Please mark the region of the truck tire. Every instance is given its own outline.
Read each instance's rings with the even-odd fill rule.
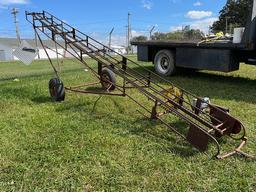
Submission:
[[[175,74],[176,70],[175,61],[174,52],[167,50],[160,50],[156,55],[154,61],[155,70],[159,75],[164,76],[169,76]]]

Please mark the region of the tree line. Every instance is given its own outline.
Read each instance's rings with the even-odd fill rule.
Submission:
[[[197,40],[202,38],[202,32],[199,30],[194,29],[191,29],[187,30],[179,30],[171,32],[166,33],[158,32],[154,33],[151,38],[151,40],[181,40],[179,41],[186,40]],[[145,36],[143,36],[133,37],[132,41],[144,41],[149,39]]]
[[[223,7],[219,13],[219,17],[217,21],[215,21],[211,27],[211,31],[214,33],[221,32],[219,31],[225,32],[223,33],[228,32],[232,33],[233,29],[236,27],[245,27],[247,22],[248,22],[249,14],[251,14],[252,4],[253,6],[253,0],[227,0],[227,2],[224,7]],[[190,29],[186,27],[185,29],[166,33],[158,32],[153,34],[153,35],[150,40],[197,40],[202,38],[202,32],[199,30],[194,29]],[[133,37],[132,41],[144,41],[149,39],[145,36],[141,36],[137,37]]]
[[[213,24],[211,28],[211,29],[213,32],[220,31],[224,31],[225,33],[226,28],[226,26],[229,31],[231,30],[231,31],[236,27],[245,27],[247,22],[248,22],[249,14],[251,14],[252,4],[253,6],[253,0],[227,0],[227,3],[219,13],[219,19],[215,22]]]

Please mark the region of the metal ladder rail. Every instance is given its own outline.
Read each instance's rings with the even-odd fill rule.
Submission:
[[[84,40],[75,34],[75,37],[79,38],[82,40],[78,41],[77,40],[70,42],[73,43],[82,43],[86,40]],[[74,30],[76,32],[82,33],[81,32],[77,30],[70,26],[71,25],[65,24]],[[100,43],[95,40],[91,38],[86,35],[85,35],[87,39],[91,39],[96,42],[100,44]],[[103,59],[106,59],[105,53],[101,53],[103,54],[101,55]],[[117,60],[113,57],[110,56],[112,60],[113,59],[117,61],[119,62],[116,64],[120,64],[121,62]],[[204,112],[199,109],[198,110],[203,114],[209,116],[209,115],[204,113]],[[51,15],[51,18],[54,18],[60,21],[59,19]],[[53,21],[56,25],[54,26],[58,27],[59,25],[59,24]],[[139,77],[143,76],[143,75],[138,73],[139,74],[132,74],[135,75],[140,75]],[[167,90],[162,87],[160,87],[160,88],[164,89],[161,91],[165,91]],[[119,56],[121,56],[127,60],[129,59],[121,55]],[[92,44],[88,43],[87,45],[87,47],[89,47],[88,45],[92,45],[93,46]],[[95,50],[98,51],[100,54],[101,50],[100,50]],[[185,100],[183,101],[190,105],[190,103],[187,103]],[[108,62],[112,63],[111,61],[107,60]],[[159,84],[155,84],[158,86],[159,87]],[[95,46],[94,47],[94,48],[98,49]],[[135,70],[133,70],[130,68],[133,72]],[[62,24],[64,23],[61,20]],[[184,98],[180,98],[178,99],[182,99]],[[106,47],[105,45],[102,46]],[[137,73],[137,72],[136,70],[135,73]],[[67,30],[66,27],[65,29]],[[218,121],[217,118],[216,120]],[[85,44],[84,46],[86,46]],[[110,55],[106,55],[108,56]],[[177,87],[176,85],[175,87]]]
[[[119,56],[123,57],[127,59],[127,61],[131,62],[131,63],[140,67],[144,70],[150,73],[164,82],[169,84],[173,86],[174,87],[176,87],[183,91],[183,92],[188,94],[194,97],[194,98],[198,98],[197,96],[190,92],[174,84],[170,81],[166,79],[155,73],[154,73],[143,66],[124,56],[117,52],[112,49],[108,48],[112,52]],[[63,25],[67,26],[72,29],[73,29],[73,27],[59,19],[53,15],[46,11],[43,11],[43,13],[39,13],[39,15],[45,15],[47,14],[54,19],[62,23],[63,23]],[[83,36],[89,40],[90,40],[104,47],[106,47],[105,45],[96,40],[92,38],[80,31],[81,30],[76,29],[76,32]]]
[[[46,26],[49,28],[49,26],[52,27],[52,25],[43,25]],[[61,33],[60,32],[60,34],[61,34]]]
[[[192,117],[198,120],[205,125],[207,125],[209,127],[210,125],[210,128],[214,129],[214,127],[211,127],[213,126],[209,124],[204,122],[200,117],[195,115],[196,114],[192,114]],[[188,113],[188,111],[190,115],[191,111],[190,113],[187,109],[183,109],[183,112]],[[43,25],[49,29],[49,27],[54,27],[49,25]],[[177,106],[175,107],[180,106],[176,104],[178,103],[173,103],[172,104]],[[164,98],[170,100],[171,103],[173,101],[169,99],[171,98]],[[153,90],[157,92],[154,93],[158,93],[158,94],[160,93],[156,91],[158,90]],[[81,50],[83,48],[79,47],[81,48],[77,48]],[[98,60],[97,59],[97,58],[94,57],[94,59]],[[51,31],[54,29],[50,29]],[[93,57],[92,54],[91,57]],[[166,97],[165,95],[164,97]]]
[[[76,47],[81,50],[83,48],[80,47]],[[178,116],[181,116],[181,113],[179,113]],[[98,58],[93,58],[96,59]],[[91,57],[92,57],[92,56],[91,55]],[[176,115],[177,115],[177,114],[176,113]],[[194,114],[193,113],[193,115],[194,115]]]
[[[84,48],[86,46],[90,48],[89,45],[93,46],[95,48],[96,48],[96,50],[92,51],[92,49],[90,49],[92,53],[93,52],[94,52],[94,51],[98,53],[101,53],[101,50],[98,49],[98,51],[97,48],[96,47],[89,43],[87,41],[87,45],[84,45]],[[75,40],[73,41],[71,40],[70,44],[82,43],[86,41],[84,40],[79,41]],[[105,53],[102,53],[101,58],[106,59]],[[184,102],[185,102],[190,105],[190,103],[189,103],[184,100]],[[107,59],[108,60],[106,61],[111,63],[111,61]],[[133,74],[133,75],[137,75],[138,74]],[[118,62],[118,64],[120,63],[122,62]],[[75,37],[77,37],[76,34]],[[181,99],[183,98],[178,98]],[[218,121],[217,118],[216,120]],[[58,26],[57,24],[56,26]],[[138,76],[140,77],[141,77],[141,76]],[[174,96],[176,96],[175,94]],[[199,108],[198,110],[200,110]],[[142,74],[139,74],[140,75]]]

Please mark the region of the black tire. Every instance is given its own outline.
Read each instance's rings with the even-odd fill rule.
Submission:
[[[116,78],[114,72],[109,69],[105,68],[102,70],[101,77],[101,84],[103,88],[104,89],[108,91],[114,91],[116,87]]]
[[[60,79],[56,78],[54,78],[49,81],[49,89],[50,95],[53,100],[57,102],[60,102],[65,100],[65,88],[63,83]]]
[[[164,76],[169,76],[175,74],[176,70],[175,61],[175,56],[174,52],[167,50],[160,50],[156,55],[154,61],[155,70],[159,75]]]

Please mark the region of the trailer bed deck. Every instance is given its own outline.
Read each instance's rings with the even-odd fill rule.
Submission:
[[[196,47],[208,49],[212,48],[216,49],[220,49],[239,50],[244,49],[246,48],[245,44],[239,43],[241,44],[234,44],[231,42],[218,42],[198,43],[201,41],[170,41],[156,40],[152,40],[150,41],[146,41],[134,42],[130,43],[133,45],[140,46],[155,46],[172,48],[194,48]]]

